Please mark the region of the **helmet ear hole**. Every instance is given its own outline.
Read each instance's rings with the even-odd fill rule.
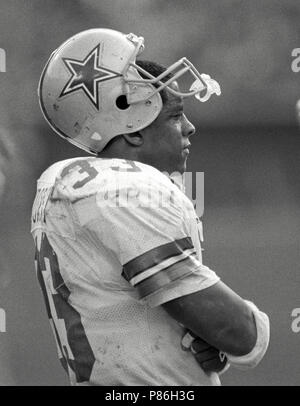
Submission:
[[[116,100],[116,106],[121,110],[125,110],[129,108],[131,106],[127,103],[127,99],[126,95],[120,95]]]

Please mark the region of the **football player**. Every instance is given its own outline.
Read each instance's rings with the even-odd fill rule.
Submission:
[[[184,173],[194,128],[184,112],[183,99],[192,95],[204,103],[213,94],[220,94],[219,84],[207,75],[199,73],[188,59],[182,58],[167,69],[156,63],[136,59],[144,49],[144,38],[107,29],[94,29],[79,33],[62,44],[51,56],[42,73],[39,88],[39,99],[44,116],[56,133],[94,156],[74,158],[56,163],[44,172],[38,181],[37,193],[32,212],[32,232],[36,247],[36,271],[44,296],[48,314],[57,344],[59,357],[69,376],[71,384],[116,385],[220,385],[219,375],[229,364],[242,368],[255,367],[264,356],[269,342],[269,318],[252,303],[243,299],[222,282],[215,272],[203,265],[197,217],[192,203],[183,192],[183,185],[175,181],[172,174]],[[183,75],[190,75],[192,82],[188,91],[180,90],[179,81]]]

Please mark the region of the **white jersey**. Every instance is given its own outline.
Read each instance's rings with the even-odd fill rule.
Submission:
[[[192,354],[181,349],[181,340],[185,330],[160,305],[171,300],[209,287],[219,281],[217,275],[202,264],[201,249],[197,216],[191,202],[177,186],[167,176],[150,166],[133,161],[85,157],[58,162],[45,171],[38,181],[38,189],[32,212],[32,232],[36,246],[36,266],[37,274],[46,302],[48,314],[57,343],[60,361],[68,372],[71,384],[110,385],[219,385],[219,379],[216,373],[206,374],[197,363]]]

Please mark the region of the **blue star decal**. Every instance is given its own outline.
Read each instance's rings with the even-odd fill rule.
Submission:
[[[83,91],[97,109],[99,111],[99,83],[103,81],[109,80],[115,77],[121,76],[120,74],[99,65],[100,47],[99,43],[85,58],[83,61],[67,58],[62,58],[66,66],[72,75],[63,89],[59,97],[61,97],[80,90]]]

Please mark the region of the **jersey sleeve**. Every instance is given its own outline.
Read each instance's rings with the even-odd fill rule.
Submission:
[[[141,175],[132,181],[118,178],[118,188],[114,178],[107,182],[105,187],[95,193],[73,202],[73,207],[79,223],[93,238],[95,244],[105,248],[116,257],[121,266],[121,274],[131,286],[137,290],[140,300],[154,307],[176,298],[204,289],[216,283],[219,279],[215,273],[201,263],[197,255],[190,233],[190,228],[185,209],[185,196],[167,178],[155,179]]]

